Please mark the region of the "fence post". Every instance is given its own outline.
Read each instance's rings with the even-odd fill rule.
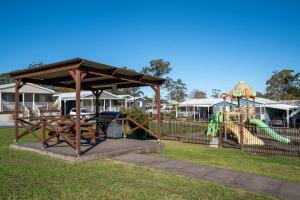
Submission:
[[[125,128],[124,126],[125,134],[125,138],[129,137],[128,136],[128,127],[129,125],[127,117],[125,120]]]
[[[225,126],[224,128],[224,124],[222,125],[221,126],[221,128],[219,127],[219,131],[220,129],[219,134],[219,147],[221,148],[223,146],[222,142],[223,144],[222,134],[224,130]],[[220,126],[220,124],[219,122],[217,125],[218,126]]]
[[[243,122],[242,115],[240,115],[240,145],[241,151],[244,151],[244,133],[243,129],[244,127]]]
[[[45,144],[46,127],[46,123],[45,119],[42,118],[41,121],[42,119],[42,149],[44,149],[46,145]]]
[[[122,123],[122,127],[123,137],[126,138],[126,134],[124,121],[124,117],[123,116],[121,123]]]
[[[179,128],[180,140],[183,141],[183,134],[182,127],[182,123],[183,122],[179,121]]]
[[[186,142],[186,121],[183,121],[182,124],[182,129],[183,127],[182,133],[184,136],[184,142]]]

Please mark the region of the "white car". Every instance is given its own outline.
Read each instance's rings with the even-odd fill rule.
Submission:
[[[90,118],[92,114],[92,112],[91,114],[87,108],[80,108],[80,118],[85,120]],[[76,118],[76,108],[72,108],[69,114],[71,116],[75,118]]]

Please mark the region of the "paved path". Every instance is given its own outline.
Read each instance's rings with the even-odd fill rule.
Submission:
[[[179,160],[175,160],[163,158],[141,154],[127,154],[121,156],[115,157],[112,159],[124,162],[148,167],[158,169],[164,171],[171,172],[179,174],[198,179],[203,179],[211,181],[216,183],[233,187],[236,187],[255,192],[263,193],[274,196],[280,197],[284,199],[291,199],[300,200],[300,184],[290,183],[289,182],[266,177],[258,176],[246,173],[214,167],[198,164],[188,162]]]

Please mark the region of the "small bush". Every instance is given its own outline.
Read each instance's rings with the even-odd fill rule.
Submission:
[[[123,114],[127,114],[129,118],[130,118],[136,121],[137,123],[142,124],[147,121],[148,116],[147,115],[143,110],[137,107],[133,107],[131,108],[127,108],[129,109],[122,108],[121,111]],[[140,139],[147,139],[148,137],[148,136],[147,132],[142,129],[138,129],[134,131],[128,136]],[[132,128],[136,127],[136,125],[132,123],[129,123],[130,128]],[[148,124],[143,125],[147,128],[148,128]]]

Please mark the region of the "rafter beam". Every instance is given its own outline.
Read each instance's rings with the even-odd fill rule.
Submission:
[[[46,80],[50,82],[63,82],[72,81],[74,80],[72,76],[67,75],[67,76],[60,77],[56,78],[47,78],[43,79]],[[94,78],[99,76],[88,74],[87,72],[87,75],[83,78],[85,79]]]
[[[23,80],[30,83],[41,84],[46,85],[50,85],[54,86],[59,87],[71,88],[74,89],[74,86],[71,84],[64,83],[54,82],[50,82],[46,80],[34,79],[30,78],[26,78]]]
[[[153,83],[147,82],[139,80],[141,77],[141,75],[140,74],[136,75],[128,75],[117,73],[116,72],[113,76],[112,74],[112,70],[104,70],[92,68],[84,66],[81,66],[80,70],[87,72],[91,74],[97,75],[101,77],[115,78],[116,79],[123,80],[126,82],[136,83],[141,84],[145,84],[150,86],[152,85],[156,85]]]
[[[17,75],[13,75],[12,77],[13,79],[17,79],[31,77],[45,75],[52,73],[63,72],[61,71],[66,71],[78,68],[79,67],[81,63],[73,65],[71,65],[57,68],[53,68],[46,70],[37,71],[29,73]]]

